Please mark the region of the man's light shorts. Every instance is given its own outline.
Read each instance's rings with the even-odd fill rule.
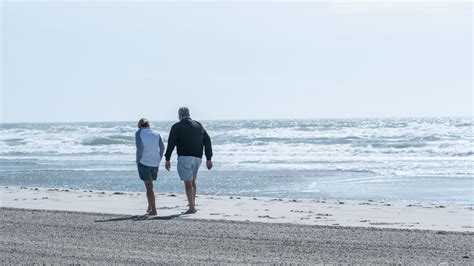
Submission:
[[[191,156],[178,156],[178,159],[177,170],[181,180],[184,181],[191,181],[197,177],[198,170],[201,164],[202,160],[202,159],[197,157]]]

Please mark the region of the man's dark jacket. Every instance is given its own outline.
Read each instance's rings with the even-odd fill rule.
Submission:
[[[172,127],[168,138],[167,149],[165,155],[166,160],[169,161],[172,153],[176,145],[177,147],[177,152],[178,156],[192,156],[200,158],[204,157],[203,156],[203,147],[204,147],[206,158],[207,160],[211,160],[213,154],[212,151],[211,140],[208,134],[201,124],[197,121],[193,120],[190,118],[184,118],[179,122],[175,123]]]

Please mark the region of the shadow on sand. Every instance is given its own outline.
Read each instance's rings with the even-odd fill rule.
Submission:
[[[138,215],[122,217],[114,218],[103,220],[95,220],[95,222],[105,222],[124,221],[131,221],[160,220],[169,220],[177,218],[186,214],[182,213],[180,214],[176,214],[164,216],[156,216],[142,215]]]

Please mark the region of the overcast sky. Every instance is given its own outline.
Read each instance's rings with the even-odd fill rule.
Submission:
[[[1,122],[92,121],[130,121],[145,116],[153,120],[174,120],[178,106],[190,106],[193,117],[200,120],[219,119],[441,116],[472,116],[472,60],[472,3],[332,3],[328,2],[306,3],[224,3],[100,2],[22,2],[3,1],[1,21],[2,39]]]

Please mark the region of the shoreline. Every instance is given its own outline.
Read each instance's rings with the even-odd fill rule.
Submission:
[[[474,204],[459,204],[417,203],[382,201],[326,200],[300,199],[259,197],[214,196],[198,194],[196,201],[198,213],[181,217],[185,219],[193,219],[239,221],[286,224],[332,226],[341,227],[383,228],[400,229],[412,229],[457,232],[474,232],[473,212]],[[144,215],[146,206],[145,192],[100,191],[51,188],[40,188],[10,187],[2,186],[0,190],[0,207],[39,210],[49,210],[97,213],[120,215]],[[156,193],[158,216],[167,216],[178,215],[186,210],[187,201],[184,194],[168,193]]]
[[[442,264],[471,265],[474,261],[474,253],[471,247],[474,243],[474,234],[463,232],[445,232],[354,227],[333,227],[313,225],[277,224],[235,221],[188,219],[181,217],[170,219],[134,219],[125,215],[119,215],[57,211],[46,211],[0,208],[0,229],[2,236],[0,243],[0,260],[7,264],[69,264],[73,263],[88,264],[181,264],[197,263],[212,264],[218,263],[235,264],[324,264],[328,263],[385,264]]]

